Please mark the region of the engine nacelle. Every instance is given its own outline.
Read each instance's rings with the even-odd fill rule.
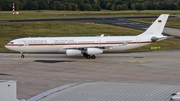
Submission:
[[[72,49],[68,49],[67,51],[66,49],[66,55],[69,56],[80,55],[82,53],[81,50]]]
[[[91,55],[92,54],[99,54],[103,53],[103,50],[98,48],[87,48],[87,49],[86,53]]]

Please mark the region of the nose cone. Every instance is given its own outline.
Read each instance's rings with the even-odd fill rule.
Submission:
[[[6,48],[12,51],[18,51],[18,46],[17,48],[18,45],[15,40],[13,40],[11,41],[5,45],[5,49]]]
[[[6,44],[5,47],[6,48],[10,50],[14,51],[14,49],[13,45],[9,44]]]
[[[5,46],[5,48],[6,48],[10,50],[9,46],[8,45],[7,43]]]

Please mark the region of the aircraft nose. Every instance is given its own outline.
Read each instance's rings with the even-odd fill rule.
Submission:
[[[7,44],[6,43],[5,48],[9,49],[8,48]]]
[[[7,44],[6,43],[5,48],[6,48],[10,50],[11,50],[10,46]]]

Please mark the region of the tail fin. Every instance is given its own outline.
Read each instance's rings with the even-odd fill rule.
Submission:
[[[138,36],[149,36],[147,35],[156,36],[162,36],[162,33],[168,18],[169,14],[161,14],[151,26],[143,33]]]

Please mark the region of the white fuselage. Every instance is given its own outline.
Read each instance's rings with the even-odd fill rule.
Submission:
[[[82,48],[95,47],[100,48],[103,50],[127,50],[140,47],[152,43],[150,38],[148,36],[147,38],[135,36],[98,36],[96,37],[45,37],[27,38],[22,38],[13,40],[6,44],[5,47],[11,50],[21,52],[64,52],[68,49],[78,49]]]

